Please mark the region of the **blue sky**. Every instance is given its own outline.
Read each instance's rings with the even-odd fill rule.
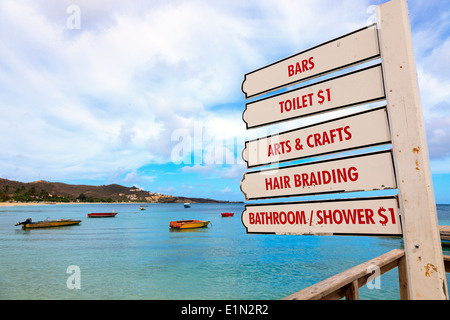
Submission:
[[[48,180],[69,183],[98,185],[115,183],[167,194],[244,201],[239,185],[246,168],[241,159],[244,141],[268,132],[259,130],[246,130],[242,115],[246,102],[240,88],[244,74],[280,59],[362,27],[375,21],[373,7],[386,1],[346,0],[341,1],[327,0],[204,1],[200,0],[181,1],[86,1],[31,1],[1,0],[0,5],[0,73],[0,177],[20,181]],[[409,0],[409,6],[416,62],[436,200],[440,203],[450,203],[450,17],[450,3],[446,0],[425,1]],[[303,124],[291,121],[290,126]]]

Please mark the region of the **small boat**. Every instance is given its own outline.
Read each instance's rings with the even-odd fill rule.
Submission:
[[[170,223],[170,227],[176,229],[183,229],[198,228],[207,227],[207,226],[210,222],[211,221],[193,220],[182,220],[178,221],[171,221]]]
[[[48,220],[32,222],[31,218],[28,219],[22,222],[17,222],[14,226],[22,225],[22,229],[41,228],[58,227],[74,225],[78,224],[82,221],[80,220],[67,219],[53,220]]]
[[[184,207],[186,208],[190,208],[191,204],[190,206],[190,203],[184,203]]]
[[[117,214],[117,212],[107,212],[105,213],[89,213],[87,216],[90,218],[100,218],[111,217],[115,217]]]
[[[139,210],[147,210],[143,207],[140,207]]]
[[[231,217],[235,214],[234,213],[228,212],[225,212],[221,213],[221,216],[224,217]]]

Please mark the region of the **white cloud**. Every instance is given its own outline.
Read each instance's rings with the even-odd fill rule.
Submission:
[[[181,168],[181,171],[187,173],[191,173],[193,172],[198,173],[202,175],[205,175],[210,173],[216,170],[217,166],[214,164],[204,165],[198,164],[196,164],[192,166],[185,166]]]
[[[246,168],[247,167],[243,164],[235,164],[237,165],[233,165],[227,168],[223,168],[221,172],[221,178],[230,179],[241,179],[243,175],[243,173],[247,171]]]
[[[233,191],[228,187],[223,188],[225,189],[220,190],[221,193],[233,193]]]

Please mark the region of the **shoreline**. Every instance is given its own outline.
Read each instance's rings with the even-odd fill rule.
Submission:
[[[51,205],[70,204],[118,204],[122,202],[103,203],[99,203],[81,202],[12,202],[14,203],[6,202],[0,202],[0,207],[25,206],[44,205]]]
[[[46,205],[64,205],[70,204],[68,205],[90,204],[97,204],[101,205],[112,204],[137,204],[141,205],[146,204],[144,205],[153,204],[158,204],[158,202],[12,202],[14,203],[8,202],[0,202],[0,207],[6,207],[25,206]],[[243,203],[241,202],[225,202],[228,203]],[[184,204],[182,203],[174,202],[173,204]],[[223,202],[219,202],[217,203],[221,203]]]

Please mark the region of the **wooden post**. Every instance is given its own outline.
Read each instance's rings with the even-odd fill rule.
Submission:
[[[410,26],[406,0],[393,0],[377,7],[377,23],[379,30],[380,47],[387,100],[389,120],[392,134],[393,151],[397,180],[399,201],[402,217],[402,222],[405,251],[407,281],[401,280],[407,289],[402,291],[402,299],[432,299],[437,300],[448,299],[448,293],[434,197],[428,159],[428,153],[423,123]]]
[[[353,281],[347,286],[347,289],[345,295],[346,300],[359,300],[359,292],[358,279],[357,279]]]
[[[404,257],[399,258],[398,263],[398,270],[399,286],[400,296],[401,300],[410,300],[409,292],[409,286],[407,274],[406,259],[405,255]]]

